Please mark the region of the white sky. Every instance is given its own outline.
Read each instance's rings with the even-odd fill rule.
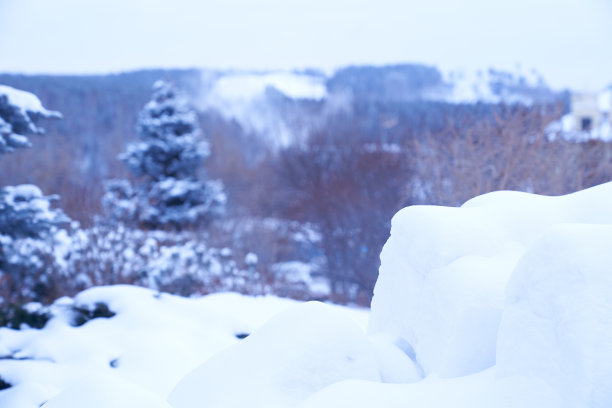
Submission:
[[[327,69],[352,63],[422,62],[436,65],[444,69],[473,69],[491,67],[514,70],[518,63],[524,71],[535,67],[553,87],[571,87],[581,89],[598,89],[612,83],[612,0],[368,0],[104,0],[0,0],[0,72],[73,73],[101,73],[148,67],[189,67],[277,69],[313,67]]]

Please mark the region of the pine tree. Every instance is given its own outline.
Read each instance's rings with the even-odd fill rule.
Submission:
[[[15,89],[11,87],[0,85],[0,153],[7,153],[12,152],[19,148],[29,147],[31,145],[27,136],[33,134],[41,134],[45,131],[36,125],[35,121],[41,118],[59,118],[62,116],[57,112],[48,110],[43,107],[39,99],[31,93]]]
[[[44,270],[52,257],[50,247],[53,234],[60,226],[69,222],[69,218],[59,209],[52,208],[51,203],[57,196],[44,196],[39,188],[33,185],[4,186],[0,191],[0,288],[5,295],[0,294],[0,302],[37,298],[44,292]],[[35,122],[41,118],[61,118],[59,113],[46,110],[35,95],[6,86],[0,85],[0,153],[11,153],[16,149],[30,146],[29,135],[45,133],[43,129],[37,126]]]
[[[189,227],[205,225],[224,211],[226,198],[220,181],[207,180],[202,166],[204,161],[210,154],[209,144],[201,137],[196,114],[183,96],[178,93],[170,83],[158,80],[153,87],[153,98],[145,106],[140,113],[137,125],[140,141],[128,145],[127,150],[120,157],[138,181],[136,186],[125,180],[113,180],[107,184],[107,190],[102,203],[113,219],[130,224],[135,223],[147,229],[172,229],[179,230]]]

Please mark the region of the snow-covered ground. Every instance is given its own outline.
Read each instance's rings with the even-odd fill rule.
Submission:
[[[0,408],[21,408],[36,407],[50,399],[48,406],[73,407],[79,401],[101,407],[133,406],[152,406],[145,403],[131,405],[123,401],[150,400],[164,401],[182,377],[222,350],[241,342],[240,338],[257,331],[270,317],[295,306],[300,302],[274,297],[248,297],[233,293],[221,293],[194,299],[188,299],[131,286],[95,287],[73,298],[61,298],[49,308],[54,316],[42,330],[24,328],[18,331],[0,327],[0,378],[14,386],[0,392]],[[337,314],[354,326],[354,330],[363,336],[369,314],[367,310],[324,305],[326,312]],[[97,304],[104,304],[117,315],[110,318],[99,317],[75,327],[75,309],[94,311]]]
[[[612,250],[612,182],[566,196],[548,197],[512,192],[496,192],[474,198],[459,208],[413,206],[400,211],[393,219],[391,235],[381,254],[382,264],[370,312],[312,302],[303,304],[273,297],[252,298],[233,294],[218,294],[196,299],[186,299],[128,286],[93,288],[72,299],[60,299],[50,308],[55,317],[41,330],[0,330],[0,378],[14,386],[0,392],[0,407],[33,408],[46,401],[44,408],[109,407],[310,407],[517,407],[612,407]],[[88,316],[103,303],[117,315],[92,319],[80,326],[74,326],[75,309]]]

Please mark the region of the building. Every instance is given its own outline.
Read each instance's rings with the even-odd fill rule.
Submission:
[[[612,87],[611,87],[599,93],[589,92],[573,92],[571,95],[571,103],[570,112],[567,116],[563,118],[563,131],[567,134],[573,134],[572,139],[602,139],[607,140],[612,138]],[[581,137],[577,137],[579,134],[586,135]]]

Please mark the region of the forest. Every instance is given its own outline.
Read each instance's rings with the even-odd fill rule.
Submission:
[[[336,302],[369,305],[378,272],[380,251],[389,234],[391,217],[401,208],[415,204],[458,206],[471,197],[497,190],[515,190],[551,195],[564,194],[602,183],[610,177],[612,152],[608,143],[595,140],[579,143],[556,136],[551,125],[568,111],[568,94],[524,86],[533,103],[455,103],[427,98],[428,88],[446,86],[435,68],[418,65],[379,67],[346,67],[325,81],[326,97],[319,99],[291,98],[273,87],[267,87],[263,102],[286,120],[291,137],[289,143],[279,144],[201,102],[207,78],[224,76],[222,71],[182,70],[150,70],[98,76],[0,75],[0,83],[36,94],[46,108],[60,112],[63,117],[39,121],[46,134],[30,136],[32,147],[0,156],[0,186],[27,184],[38,186],[44,195],[58,195],[53,205],[71,220],[60,225],[63,234],[45,237],[46,244],[28,247],[38,261],[22,255],[27,265],[14,261],[12,273],[3,275],[0,286],[6,304],[21,305],[29,301],[48,303],[63,295],[71,295],[91,285],[131,283],[187,296],[229,290],[252,294],[270,293],[302,299],[331,299]],[[171,171],[169,162],[153,172],[142,143],[159,143],[143,123],[143,115],[154,98],[152,86],[161,79],[184,99],[176,113],[189,118],[189,141],[177,149],[192,158]],[[179,205],[175,202],[177,185],[182,191]]]

